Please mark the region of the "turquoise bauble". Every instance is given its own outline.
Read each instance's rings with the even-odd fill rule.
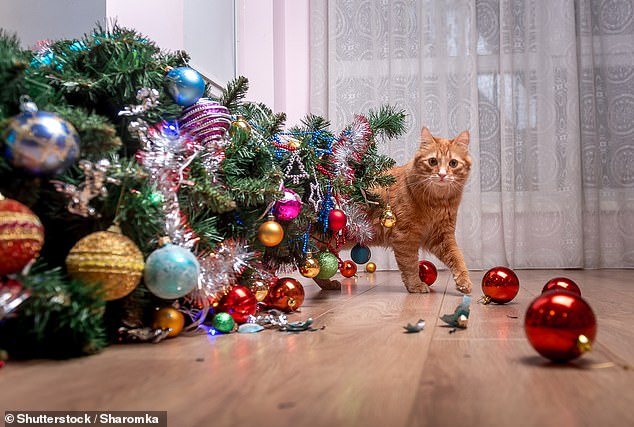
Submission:
[[[339,266],[339,262],[336,256],[329,252],[323,252],[319,254],[318,259],[320,268],[319,274],[315,277],[318,279],[329,279],[337,273]]]
[[[371,253],[370,249],[366,246],[358,244],[352,248],[351,253],[351,257],[354,262],[358,264],[364,264],[369,261],[371,257]]]
[[[179,67],[171,70],[166,74],[164,84],[167,91],[175,102],[179,105],[187,107],[195,103],[201,98],[204,93],[205,87],[205,82],[202,76],[195,70],[189,67]]]
[[[194,255],[187,249],[171,244],[167,244],[150,254],[146,261],[144,271],[144,280],[147,287],[154,295],[164,299],[174,299],[182,297],[192,291],[197,286],[200,267],[198,261]]]
[[[40,111],[24,112],[14,117],[9,121],[4,138],[6,143],[5,156],[14,167],[23,169],[34,175],[51,175],[61,173],[74,163],[79,155],[79,136],[72,124],[53,113]]]

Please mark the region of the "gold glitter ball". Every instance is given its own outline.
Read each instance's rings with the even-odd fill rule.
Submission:
[[[381,215],[381,219],[380,220],[382,225],[387,228],[392,228],[396,223],[396,216],[389,205],[388,205]]]
[[[92,284],[100,283],[103,288],[103,298],[107,301],[118,299],[130,294],[140,282],[144,267],[144,259],[142,253],[132,240],[119,233],[110,231],[102,231],[93,233],[81,239],[74,245],[66,259],[67,270],[73,278]]]

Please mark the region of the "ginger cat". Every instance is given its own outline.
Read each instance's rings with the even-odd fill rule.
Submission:
[[[428,286],[420,280],[418,272],[418,249],[421,248],[433,254],[449,268],[452,273],[459,291],[466,294],[471,293],[472,285],[464,258],[455,238],[455,231],[458,208],[472,163],[468,150],[469,134],[466,130],[452,140],[434,137],[425,126],[421,131],[419,148],[411,161],[404,165],[393,168],[387,172],[396,178],[396,182],[389,187],[389,203],[396,216],[396,224],[391,228],[386,228],[380,224],[380,217],[388,200],[388,190],[382,188],[379,193],[385,205],[375,209],[370,213],[375,232],[375,237],[371,244],[392,247],[400,270],[403,282],[408,291],[414,293],[423,293],[430,292]],[[336,289],[341,285],[336,282],[316,280],[323,289]]]
[[[455,231],[458,208],[471,167],[472,161],[468,151],[469,134],[466,130],[452,140],[434,137],[425,126],[421,131],[419,149],[407,164],[393,168],[387,172],[396,178],[396,182],[389,187],[389,203],[396,216],[396,223],[391,229],[381,226],[380,217],[383,209],[377,209],[372,215],[376,236],[372,244],[388,246],[393,248],[403,282],[409,292],[422,293],[429,292],[428,286],[420,280],[418,273],[418,251],[420,247],[433,254],[449,268],[453,275],[458,290],[463,293],[471,293],[472,285],[464,258],[455,238]],[[386,190],[382,188],[381,197],[386,204],[388,199]]]

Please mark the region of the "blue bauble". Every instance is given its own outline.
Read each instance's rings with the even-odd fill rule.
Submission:
[[[351,253],[351,257],[354,262],[358,264],[364,264],[369,261],[371,257],[371,253],[370,249],[366,246],[358,244],[352,248]]]
[[[145,264],[144,275],[144,280],[147,287],[154,295],[164,299],[174,299],[182,297],[192,291],[197,286],[200,267],[198,261],[194,255],[187,249],[171,244],[167,244],[151,253],[147,259]]]
[[[195,70],[189,67],[179,67],[169,71],[165,77],[165,87],[172,98],[178,105],[185,106],[189,106],[195,103],[201,98],[204,93],[205,87],[205,82],[202,76]]]
[[[72,124],[53,113],[40,111],[24,112],[12,118],[9,122],[5,135],[6,146],[5,151],[5,157],[14,167],[23,169],[34,175],[48,175],[60,173],[72,165],[79,155],[79,136]]]

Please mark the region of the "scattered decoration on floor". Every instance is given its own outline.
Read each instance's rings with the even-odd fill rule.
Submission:
[[[195,70],[189,67],[184,66],[171,69],[167,73],[165,77],[164,84],[167,91],[175,102],[179,105],[184,106],[189,106],[195,103],[203,96],[205,88],[205,82],[202,76]]]
[[[558,277],[549,280],[542,289],[542,293],[549,291],[556,290],[562,290],[572,292],[580,296],[581,296],[581,291],[577,284],[573,280],[566,277]]]
[[[257,308],[257,299],[250,289],[241,285],[235,285],[221,298],[215,310],[217,312],[224,312],[230,314],[236,323],[240,324],[246,322],[249,316],[255,315]]]
[[[10,199],[5,199],[0,193],[0,276],[19,272],[34,259],[38,257],[44,242],[44,229],[38,217],[28,207],[17,201]]]
[[[351,250],[351,257],[354,262],[358,264],[365,264],[370,260],[371,256],[371,252],[369,247],[360,244],[356,244]]]
[[[212,321],[212,327],[217,331],[224,333],[228,333],[232,331],[235,326],[235,322],[232,316],[227,313],[222,312],[214,315]]]
[[[503,304],[512,301],[519,291],[519,280],[515,273],[510,268],[499,266],[489,269],[482,278],[482,288],[484,295],[481,299],[483,304],[488,304],[492,302],[499,304]]]
[[[279,327],[284,326],[288,323],[288,319],[286,314],[280,310],[274,309],[270,309],[264,314],[259,315],[255,316],[250,316],[247,321],[249,323],[254,323],[265,327],[266,328]]]
[[[441,320],[451,326],[465,329],[467,326],[470,310],[471,297],[467,295],[464,295],[461,303],[457,307],[454,312],[450,314],[446,314],[440,317]]]
[[[516,319],[520,318],[518,317],[520,316],[512,315],[507,315],[507,318]]]
[[[340,268],[340,272],[344,277],[349,278],[355,276],[357,272],[357,266],[354,262],[350,260],[345,260],[342,264]]]
[[[263,245],[268,247],[272,247],[276,246],[281,243],[284,237],[284,231],[282,227],[279,223],[275,221],[275,218],[272,214],[267,217],[267,221],[261,224],[258,230],[258,238]]]
[[[18,280],[8,278],[4,279],[0,276],[0,322],[3,318],[7,317],[21,305],[30,295],[29,291],[25,288],[22,285]]]
[[[254,323],[244,323],[239,326],[237,332],[240,333],[256,333],[261,331],[264,330],[264,327],[258,324]]]
[[[430,261],[426,260],[419,261],[419,277],[422,282],[430,286],[436,281],[437,277],[437,269],[435,265]]]
[[[375,263],[373,262],[369,262],[366,266],[365,268],[367,273],[373,273],[375,272],[377,267]]]
[[[176,299],[184,296],[193,290],[198,283],[200,268],[198,261],[191,251],[182,247],[170,243],[166,243],[161,247],[153,251],[147,258],[144,271],[144,283],[152,293],[160,298],[167,299]]]
[[[415,323],[414,324],[408,323],[404,328],[406,331],[406,333],[417,333],[423,330],[425,326],[425,320],[421,319],[420,319]]]
[[[313,318],[309,318],[304,321],[300,321],[290,322],[283,326],[278,330],[282,331],[295,332],[309,331],[313,331],[318,330],[310,327],[313,323]]]
[[[553,291],[542,294],[532,301],[527,310],[524,324],[527,337],[530,343],[539,354],[555,362],[565,362],[574,359],[591,350],[597,331],[596,318],[590,305],[579,295],[565,291]]]
[[[304,300],[304,288],[298,280],[290,277],[283,277],[270,287],[268,295],[265,301],[268,307],[288,312],[297,311],[301,306]]]
[[[185,321],[184,315],[180,311],[173,307],[163,307],[156,310],[153,317],[152,326],[153,329],[157,329],[168,330],[168,337],[174,337],[178,335],[184,327]]]
[[[129,327],[123,326],[118,329],[117,341],[122,342],[145,342],[158,343],[167,338],[170,332],[170,329],[165,329],[146,327]]]
[[[457,328],[453,328],[449,330],[448,333],[451,334],[455,333],[457,332]]]

